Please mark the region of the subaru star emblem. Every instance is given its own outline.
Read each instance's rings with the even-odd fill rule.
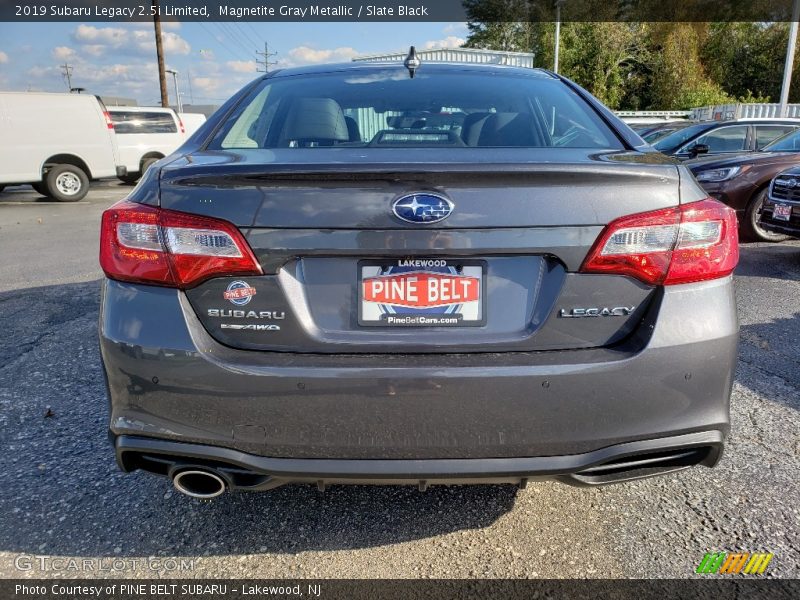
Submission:
[[[399,219],[411,223],[435,223],[443,220],[451,214],[454,207],[454,203],[441,195],[430,193],[415,193],[400,197],[393,204],[393,212]]]

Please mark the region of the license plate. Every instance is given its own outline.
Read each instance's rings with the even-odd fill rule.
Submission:
[[[426,258],[422,259],[410,258],[390,260],[365,260],[358,263],[358,321],[360,326],[406,327],[453,327],[480,326],[485,324],[485,263],[481,261]]]
[[[773,219],[777,220],[788,221],[791,219],[792,209],[791,205],[781,204],[775,204],[773,211]]]

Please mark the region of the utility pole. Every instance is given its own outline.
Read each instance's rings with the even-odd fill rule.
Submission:
[[[175,89],[176,102],[177,108],[177,112],[179,113],[183,112],[181,99],[179,90],[178,79],[178,71],[171,69],[166,69],[165,73],[170,73],[173,77]]]
[[[780,100],[779,113],[779,117],[786,117],[788,108],[788,99],[793,67],[795,50],[798,31],[798,21],[800,21],[800,0],[794,0],[793,8],[786,54]]]
[[[554,60],[553,72],[558,74],[559,64],[560,38],[561,7],[565,0],[555,0],[556,17],[555,28]]]
[[[152,0],[153,13],[157,58],[159,77],[161,100],[162,107],[169,107],[169,105],[165,69],[163,51],[161,26],[159,0]]]
[[[73,68],[72,66],[65,62],[65,64],[59,66],[63,70],[61,75],[65,78],[67,85],[68,91],[71,92],[72,88],[71,79],[71,75]]]
[[[190,99],[190,103],[194,105],[193,93],[191,81],[191,73],[190,68],[187,68],[187,78],[189,93]]]
[[[269,72],[269,66],[277,64],[277,61],[269,61],[270,57],[277,56],[277,52],[269,53],[268,43],[265,42],[264,47],[264,52],[256,52],[257,55],[263,57],[263,61],[257,59],[257,65],[263,65],[263,71],[261,68],[257,68],[258,72]]]

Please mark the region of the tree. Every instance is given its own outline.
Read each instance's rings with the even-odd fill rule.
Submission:
[[[578,22],[565,24],[562,30],[563,51],[561,61],[561,71],[567,76],[577,81],[610,107],[616,109],[620,107],[625,96],[630,78],[641,69],[642,63],[650,59],[645,42],[642,25],[620,22]]]
[[[619,14],[621,4],[604,0],[585,0],[565,4],[562,13],[560,71],[584,87],[613,109],[684,109],[711,104],[740,101],[753,102],[775,101],[779,96],[788,31],[787,23],[718,22],[714,23],[675,22],[667,18],[659,22],[624,21],[644,15],[671,14],[683,6],[659,0],[647,0],[628,6]],[[466,47],[535,53],[534,65],[552,69],[555,26],[552,0],[465,0],[469,32]],[[790,99],[800,99],[800,60],[796,60]],[[716,7],[716,11],[747,10],[750,4],[735,2]]]
[[[662,23],[651,25],[651,43],[654,47],[652,81],[653,96],[651,102],[662,110],[677,110],[712,104],[729,102],[734,99],[724,91],[720,85],[708,77],[700,57],[700,48],[707,31],[708,23]]]
[[[788,25],[784,23],[714,23],[710,25],[708,38],[701,51],[701,56],[710,76],[716,81],[730,94],[737,97],[778,98],[780,94],[786,45],[788,40]]]

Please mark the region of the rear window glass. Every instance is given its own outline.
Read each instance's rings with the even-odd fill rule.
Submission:
[[[280,77],[264,80],[239,106],[211,142],[210,147],[216,149],[371,147],[527,147],[622,148],[619,139],[584,101],[561,82],[543,75],[507,75],[433,71],[418,72],[412,80],[405,69],[377,69],[302,76]]]
[[[117,134],[143,134],[166,133],[177,133],[177,126],[172,115],[168,113],[154,112],[119,112],[115,111],[110,113]]]
[[[694,143],[708,145],[708,153],[721,152],[734,152],[746,149],[747,145],[748,125],[741,125],[739,126],[729,126],[717,128],[706,134],[697,138]],[[688,148],[684,148],[683,151],[688,151]]]
[[[709,129],[709,125],[705,123],[689,126],[673,132],[654,143],[653,146],[657,149],[663,151],[669,151],[673,150],[703,131]]]
[[[789,125],[765,126],[760,126],[756,126],[756,145],[757,149],[761,149],[773,141],[795,130],[796,127]]]
[[[784,136],[776,140],[764,147],[764,150],[777,152],[784,151],[795,152],[800,150],[800,131],[794,131],[794,132]]]

